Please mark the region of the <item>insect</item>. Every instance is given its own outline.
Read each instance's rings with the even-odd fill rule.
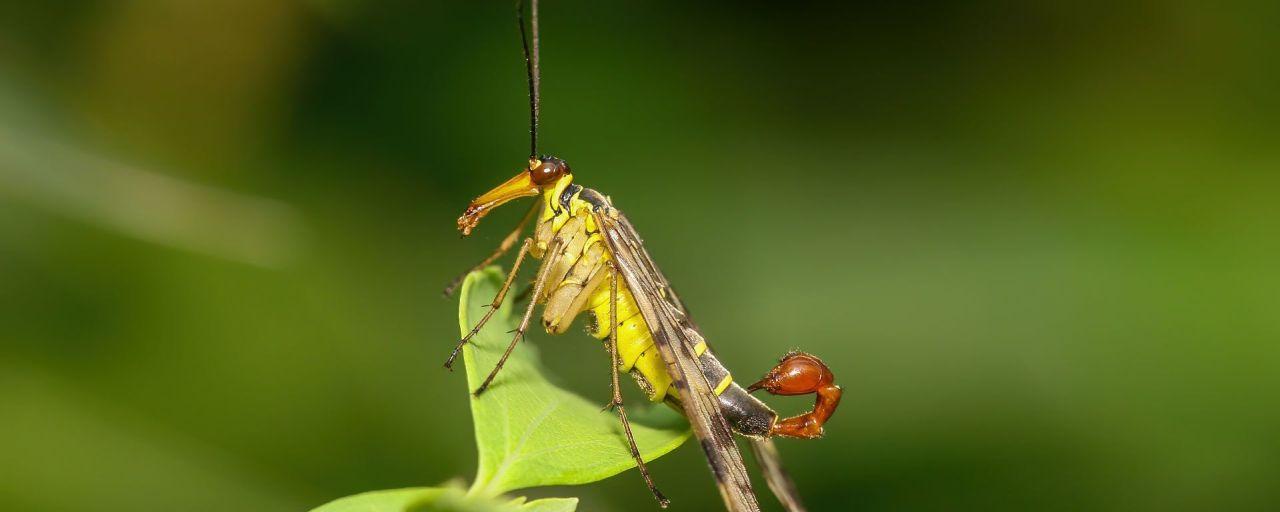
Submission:
[[[531,2],[532,53],[525,31],[522,2],[517,9],[529,85],[531,138],[529,163],[512,178],[473,200],[457,221],[458,230],[466,237],[492,209],[519,198],[539,197],[531,209],[493,253],[474,268],[484,268],[520,243],[511,269],[485,316],[457,344],[444,366],[451,367],[461,348],[479,331],[501,305],[527,256],[542,260],[521,321],[503,355],[474,394],[478,398],[489,387],[528,328],[537,305],[543,305],[542,326],[550,334],[563,334],[580,314],[595,319],[589,333],[606,342],[612,365],[612,399],[606,407],[617,411],[632,455],[647,486],[663,508],[670,502],[656,487],[636,447],[620,390],[619,372],[628,372],[652,401],[669,403],[686,416],[703,449],[728,509],[734,512],[760,510],[733,433],[748,437],[765,473],[769,486],[790,511],[803,510],[792,483],[779,463],[771,437],[817,438],[840,401],[841,391],[828,367],[816,356],[799,352],[789,353],[761,379],[745,388],[739,385],[709,347],[678,295],[644,248],[634,227],[603,193],[573,183],[574,175],[567,162],[553,156],[536,156],[540,90],[537,0]],[[759,389],[775,395],[816,395],[813,409],[784,419],[750,393]],[[528,223],[534,222],[533,234],[520,240]],[[458,281],[445,290],[449,295]]]

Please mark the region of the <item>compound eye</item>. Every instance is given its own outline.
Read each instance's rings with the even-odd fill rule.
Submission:
[[[543,160],[536,167],[532,167],[529,171],[531,179],[537,186],[543,186],[551,184],[557,181],[564,173],[564,166],[560,163],[553,160]]]

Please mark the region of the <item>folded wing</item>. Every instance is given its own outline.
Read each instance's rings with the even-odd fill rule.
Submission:
[[[612,207],[601,205],[593,214],[613,256],[619,272],[630,289],[667,367],[687,418],[704,451],[725,503],[731,512],[759,512],[759,506],[743,461],[728,423],[721,413],[717,398],[702,371],[693,347],[704,341],[683,310],[683,306],[643,247],[640,239],[631,225],[621,213]]]

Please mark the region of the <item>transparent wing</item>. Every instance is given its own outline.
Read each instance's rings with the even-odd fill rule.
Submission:
[[[636,267],[648,275],[656,286],[659,295],[664,295],[671,306],[677,309],[680,314],[678,319],[682,325],[698,331],[697,325],[690,314],[688,308],[679,297],[669,281],[647,253],[637,232],[624,215],[609,207],[617,213],[616,224],[608,228],[613,231],[617,231],[617,239],[635,241],[630,244],[634,249]],[[760,466],[770,489],[779,500],[787,512],[805,512],[805,508],[800,498],[793,480],[782,465],[781,459],[771,439],[750,439],[753,454]],[[689,337],[681,337],[682,344],[692,347],[697,342]]]
[[[759,506],[741,455],[728,424],[721,413],[717,397],[703,374],[693,348],[704,340],[686,314],[682,305],[644,248],[634,229],[621,213],[609,206],[600,206],[595,213],[595,218],[613,255],[617,267],[631,291],[666,364],[686,416],[703,449],[728,510],[732,512],[759,512]]]
[[[780,456],[771,438],[750,439],[753,454],[764,475],[768,486],[787,512],[807,512],[801,500],[793,480],[781,464]]]

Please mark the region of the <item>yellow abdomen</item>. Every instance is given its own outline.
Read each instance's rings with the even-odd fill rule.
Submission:
[[[617,341],[619,352],[620,371],[638,371],[649,382],[651,389],[646,390],[651,401],[662,401],[670,389],[671,380],[665,364],[630,290],[620,280],[618,290],[616,312],[618,320],[617,333]],[[591,334],[599,339],[607,339],[610,333],[610,300],[611,290],[609,286],[600,286],[589,299],[587,307],[595,316],[596,328]]]

